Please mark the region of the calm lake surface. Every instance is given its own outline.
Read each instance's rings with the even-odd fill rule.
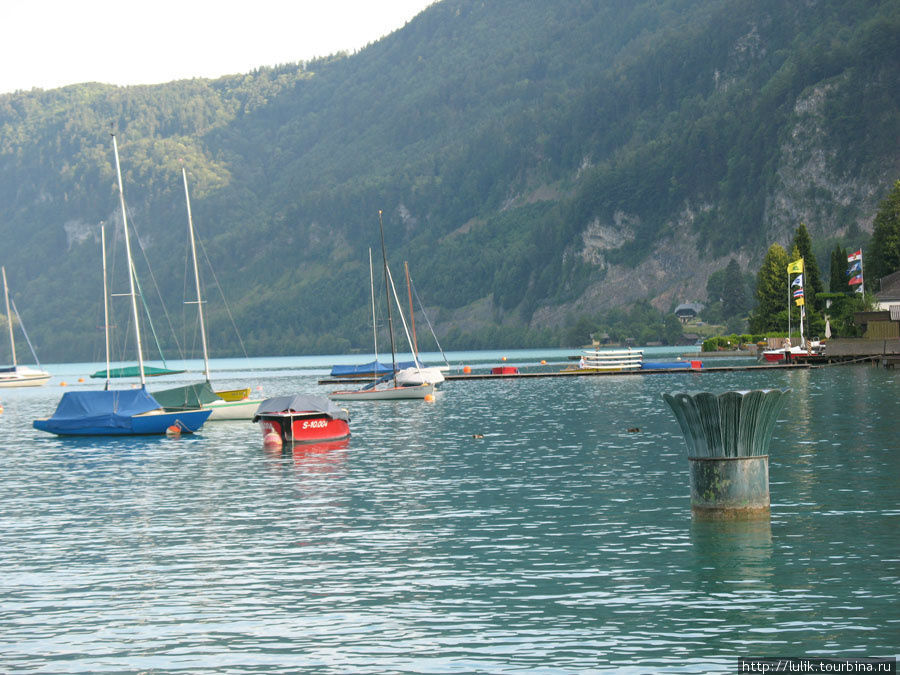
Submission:
[[[900,372],[862,365],[806,370],[523,379],[447,382],[436,401],[350,403],[352,438],[334,447],[298,446],[273,452],[263,448],[260,430],[249,422],[210,423],[197,435],[179,438],[61,439],[32,429],[30,420],[51,414],[64,390],[103,387],[87,377],[98,364],[46,366],[56,376],[43,388],[0,391],[0,671],[14,673],[441,673],[736,672],[737,656],[896,656],[900,650]],[[663,392],[773,388],[793,390],[775,429],[770,452],[771,520],[753,523],[692,522],[685,444],[673,415],[662,400]],[[362,363],[367,357],[301,357],[213,361],[216,388],[252,386],[260,398],[295,392],[327,393],[331,387],[317,385],[333,363]],[[498,366],[503,355],[526,371],[543,359],[562,368],[569,351],[450,353],[453,365]],[[150,391],[198,377],[196,373],[151,382]],[[648,361],[674,353],[648,350]]]

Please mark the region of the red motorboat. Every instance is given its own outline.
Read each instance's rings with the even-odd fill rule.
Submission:
[[[824,346],[818,341],[809,341],[805,347],[799,346],[786,346],[781,348],[762,351],[762,358],[767,362],[792,362],[804,360],[813,357],[821,356],[824,352]]]
[[[272,443],[278,441],[282,443],[315,443],[343,439],[350,436],[349,421],[349,414],[346,409],[341,408],[325,397],[312,395],[299,394],[269,398],[262,402],[252,420],[259,423],[266,443]]]

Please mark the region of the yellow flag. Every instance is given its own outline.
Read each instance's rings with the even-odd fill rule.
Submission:
[[[804,297],[801,296],[795,300],[796,306],[803,306],[804,304]]]
[[[787,270],[788,274],[801,273],[803,272],[803,258],[797,260],[792,262],[787,266]]]

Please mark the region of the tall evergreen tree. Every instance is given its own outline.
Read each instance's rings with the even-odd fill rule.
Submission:
[[[756,306],[750,319],[750,331],[756,333],[763,333],[771,331],[782,331],[787,329],[788,284],[787,266],[789,262],[787,251],[780,245],[776,243],[770,246],[757,275],[756,294]]]
[[[824,288],[821,279],[816,258],[813,252],[811,239],[805,224],[801,222],[796,231],[792,246],[798,248],[800,256],[804,259],[804,277],[803,281],[807,311],[814,309],[821,311],[823,303],[817,299],[817,295],[823,292]]]
[[[840,293],[849,294],[847,267],[847,249],[837,244],[831,254],[830,261],[829,291],[833,293]]]
[[[900,180],[897,180],[888,196],[880,203],[878,212],[875,218],[871,242],[864,256],[864,274],[867,289],[872,292],[879,291],[879,282],[881,278],[895,271],[900,270]]]
[[[738,263],[735,258],[731,259],[725,270],[725,276],[723,280],[722,294],[723,314],[726,319],[738,316],[744,316],[748,308],[747,295],[743,276]]]

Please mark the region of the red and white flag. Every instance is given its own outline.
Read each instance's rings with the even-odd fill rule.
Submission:
[[[850,255],[848,255],[847,260],[848,262],[852,262],[861,260],[862,256],[862,253],[861,248],[854,253]]]

